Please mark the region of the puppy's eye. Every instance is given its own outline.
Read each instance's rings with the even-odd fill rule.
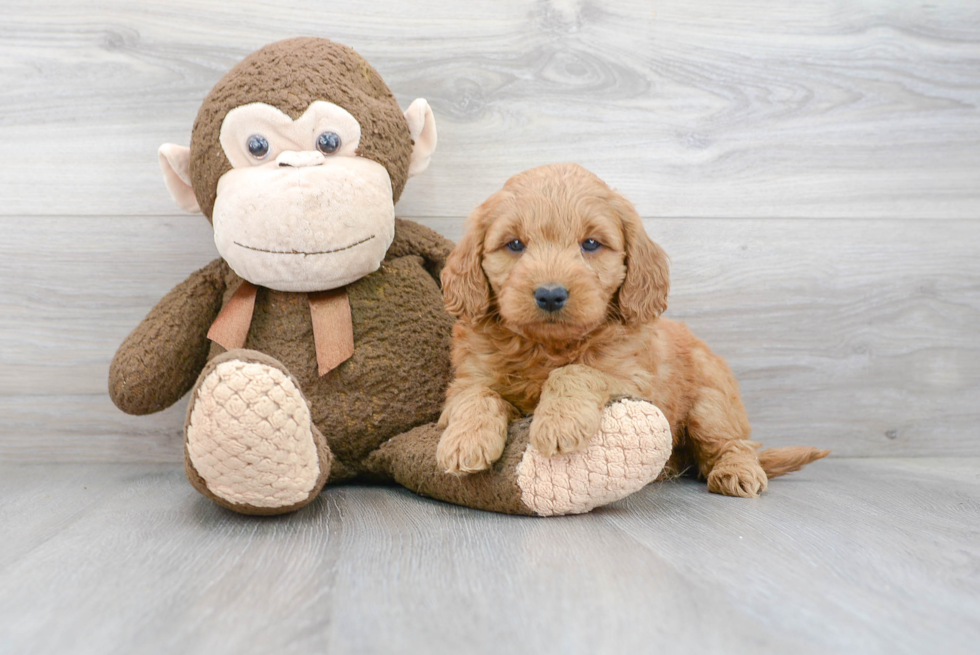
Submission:
[[[581,245],[582,250],[589,252],[593,252],[599,249],[601,245],[597,240],[590,238],[582,242]]]
[[[523,252],[525,249],[525,245],[522,241],[518,239],[514,239],[506,244],[506,247],[512,252]]]

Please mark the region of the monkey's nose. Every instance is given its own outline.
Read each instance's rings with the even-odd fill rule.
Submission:
[[[544,285],[535,289],[534,296],[538,306],[542,309],[549,312],[554,312],[562,309],[568,298],[568,292],[566,288],[558,285]]]
[[[301,167],[316,166],[322,164],[326,158],[319,151],[283,151],[277,156],[276,161],[279,167]]]

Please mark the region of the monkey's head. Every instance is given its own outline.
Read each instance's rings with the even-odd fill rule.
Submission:
[[[204,213],[212,223],[218,252],[238,275],[255,284],[283,291],[309,292],[338,288],[377,270],[394,236],[394,207],[408,178],[426,169],[437,140],[432,112],[425,100],[417,98],[403,114],[380,75],[353,49],[322,38],[297,38],[270,44],[247,57],[222,78],[206,97],[194,124],[190,148],[165,143],[158,152],[166,183],[176,203],[184,210]]]

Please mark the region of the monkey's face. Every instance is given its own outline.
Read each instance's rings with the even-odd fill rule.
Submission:
[[[256,285],[292,292],[324,291],[346,285],[378,269],[394,236],[394,207],[408,178],[425,171],[438,141],[432,110],[424,99],[418,98],[403,112],[377,72],[352,49],[325,39],[303,37],[270,44],[246,57],[217,83],[203,102],[192,132],[191,148],[165,143],[159,150],[159,160],[168,190],[180,209],[204,213],[212,222],[218,251],[236,273]]]
[[[278,109],[263,103],[246,104],[229,111],[221,125],[220,144],[233,168],[219,178],[212,217],[217,250],[236,273],[251,283],[283,291],[306,292],[340,287],[377,270],[394,236],[394,209],[391,180],[384,165],[356,155],[361,135],[359,122],[345,109],[327,101],[316,101],[295,121]]]

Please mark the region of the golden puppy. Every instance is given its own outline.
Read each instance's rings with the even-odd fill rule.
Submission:
[[[568,453],[585,448],[599,428],[602,409],[612,397],[633,396],[649,400],[663,410],[673,429],[674,452],[664,472],[675,475],[694,465],[712,492],[752,498],[767,488],[767,479],[793,471],[829,452],[806,447],[778,448],[757,452],[735,379],[725,362],[681,324],[661,317],[669,289],[668,259],[662,249],[649,238],[633,206],[594,175],[576,164],[537,167],[515,176],[470,215],[465,234],[449,258],[441,277],[448,311],[459,319],[452,334],[455,374],[439,424],[445,429],[437,450],[438,463],[449,472],[463,474],[487,469],[502,455],[509,421],[522,414],[535,414],[530,429],[531,444],[545,455]]]

